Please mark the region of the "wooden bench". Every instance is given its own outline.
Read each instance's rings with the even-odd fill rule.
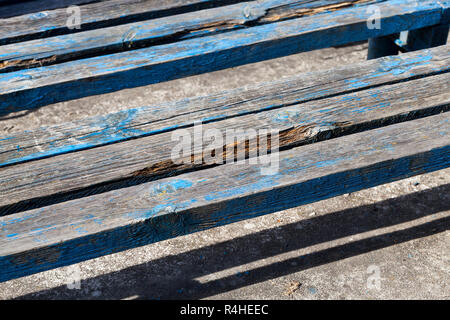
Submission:
[[[30,130],[0,138],[0,282],[178,236],[250,218],[450,166],[450,101],[449,46],[445,45],[448,32],[449,1],[348,1],[333,0],[327,1],[261,0],[255,1],[192,0],[163,2],[109,0],[105,1],[47,1],[50,10],[36,13],[31,0],[21,7],[21,15],[11,16],[12,3],[0,1],[0,103],[0,116],[6,117],[15,112],[36,109],[52,103],[117,91],[316,49],[347,44],[370,39],[369,58],[400,52],[404,53],[325,71],[301,74],[293,78],[181,101],[137,108],[72,122]],[[244,161],[212,165],[206,161],[205,147],[209,144],[196,134],[200,121],[203,130],[254,129],[256,136],[220,144],[221,158],[236,157],[235,150],[244,150]],[[263,129],[278,129],[266,142],[276,170],[267,174],[262,171],[263,164],[251,162],[255,150],[262,151]],[[193,137],[194,153],[185,155],[183,164],[173,160],[173,152],[179,144],[173,137],[181,134]],[[68,4],[80,4],[82,29],[69,29],[66,25]],[[375,4],[379,10],[380,29],[367,28],[373,12],[367,8]],[[403,40],[394,36],[411,29]],[[259,139],[260,144],[253,148],[251,142]]]

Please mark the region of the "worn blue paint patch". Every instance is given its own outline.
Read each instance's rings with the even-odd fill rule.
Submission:
[[[159,183],[152,187],[149,191],[149,197],[156,199],[158,199],[161,203],[154,207],[150,209],[137,210],[133,212],[127,213],[124,216],[128,218],[143,220],[155,217],[159,214],[170,213],[177,212],[198,201],[194,198],[182,203],[176,201],[175,199],[171,198],[171,195],[180,190],[192,187],[193,183],[190,181],[182,179],[177,179],[169,181],[163,183]]]
[[[8,137],[0,139],[0,141],[5,141],[10,140],[16,138],[14,137]]]
[[[348,79],[350,80],[346,80],[346,81],[349,85],[350,88],[355,89],[369,86],[370,84],[368,82],[364,82],[357,79]]]
[[[13,225],[21,223],[25,221],[33,219],[39,216],[44,211],[44,207],[31,213],[27,213],[27,214],[21,217],[14,216],[8,216],[0,220],[0,230],[1,230],[5,233],[7,233],[8,228]]]
[[[145,220],[154,218],[158,216],[158,215],[171,214],[178,212],[184,209],[197,202],[197,199],[190,199],[190,200],[183,202],[168,201],[168,202],[158,205],[148,210],[141,210],[123,214],[125,218],[130,218],[136,220]]]
[[[320,168],[323,167],[328,167],[336,164],[340,162],[341,161],[348,159],[346,158],[335,158],[337,159],[320,161],[315,164],[317,168],[318,167]]]
[[[207,201],[214,201],[232,197],[240,196],[245,193],[263,189],[271,187],[278,185],[278,179],[280,179],[282,175],[275,175],[271,176],[262,176],[258,181],[248,185],[240,186],[226,190],[220,191],[214,191],[203,197]]]
[[[150,191],[150,194],[154,196],[173,193],[178,190],[188,188],[192,186],[193,184],[192,182],[187,180],[181,179],[177,179],[175,180],[162,183],[158,183],[157,185],[152,187]]]
[[[310,293],[311,294],[313,295],[317,293],[317,289],[313,287],[309,287],[308,290]]]

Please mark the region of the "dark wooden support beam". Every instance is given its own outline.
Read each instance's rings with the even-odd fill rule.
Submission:
[[[430,48],[446,44],[447,42],[449,31],[449,25],[440,25],[436,26],[432,26],[410,31],[408,32],[407,43],[407,50],[410,51],[422,50],[423,49]]]
[[[398,41],[401,33],[398,33],[386,36],[369,39],[368,60],[392,55],[396,55],[400,52],[407,52],[420,50],[445,45],[447,41],[449,33],[449,25],[444,25],[430,26],[418,29],[407,31],[406,40]]]
[[[369,41],[368,56],[368,60],[380,58],[385,56],[398,55],[399,49],[395,42],[395,40],[399,37],[400,33],[394,33],[396,34],[380,37],[374,38],[370,38]]]

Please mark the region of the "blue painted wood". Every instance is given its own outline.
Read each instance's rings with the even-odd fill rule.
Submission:
[[[230,5],[225,8],[216,8],[162,18],[143,21],[128,24],[42,39],[3,46],[0,51],[0,72],[7,72],[39,66],[49,65],[98,55],[104,55],[139,48],[175,42],[191,38],[215,34],[229,30],[236,30],[273,22],[296,18],[305,15],[310,15],[359,4],[360,0],[347,1],[343,0],[311,1],[285,0],[259,0]],[[369,3],[378,1],[373,0]]]
[[[447,138],[450,133],[450,113],[438,115],[336,139],[294,149],[280,153],[278,174],[263,177],[258,166],[232,164],[182,175],[65,203],[0,218],[0,282],[139,246],[277,211],[411,176],[450,167],[450,146]]]
[[[173,139],[173,135],[182,131],[156,133],[150,136],[36,161],[15,165],[0,169],[0,216],[40,207],[134,185],[147,181],[180,174],[194,170],[205,169],[206,164],[194,164],[189,156],[180,164],[175,164],[171,153],[177,146],[178,142]],[[241,115],[202,125],[204,133],[208,129],[219,130],[223,133],[230,129],[240,128],[258,130],[269,127],[280,130],[280,148],[284,149],[337,137],[448,111],[450,107],[450,94],[446,85],[450,80],[450,72],[440,75],[432,76],[324,99]],[[192,137],[196,128],[183,128],[184,133],[189,133]],[[203,145],[206,141],[196,138],[195,145]],[[264,97],[268,92],[260,92]],[[178,119],[172,127],[177,127]],[[197,152],[195,157],[202,157]],[[211,106],[210,111],[215,109]]]
[[[166,0],[162,3],[154,0],[109,0],[98,3],[90,3],[80,6],[81,20],[80,30],[76,29],[69,29],[67,26],[68,14],[66,8],[31,13],[22,15],[18,17],[13,17],[0,20],[0,45],[72,33],[139,21],[195,11],[218,6],[222,6],[242,2],[244,0]]]
[[[0,115],[16,111],[32,109],[48,104],[96,94],[100,94],[174,79],[201,73],[208,72],[288,55],[300,52],[353,42],[381,36],[407,29],[420,28],[430,25],[438,24],[442,18],[442,8],[433,1],[424,1],[418,6],[412,6],[410,0],[394,0],[378,4],[384,13],[381,19],[383,27],[379,29],[367,29],[367,20],[370,15],[364,7],[350,8],[320,15],[259,26],[218,35],[195,39],[122,53],[70,62],[57,65],[9,73],[0,75]]]
[[[416,77],[420,77],[447,72],[450,67],[450,51],[448,46],[401,55],[397,57],[389,57],[375,61],[361,63],[336,69],[305,74],[281,82],[260,84],[250,88],[236,90],[206,97],[186,99],[182,101],[167,104],[141,107],[61,125],[40,128],[11,136],[0,137],[0,167],[88,149],[127,140],[170,131],[177,128],[190,126],[197,120],[205,123],[219,121],[232,117],[251,113],[256,111],[274,109],[285,106],[366,89],[376,86],[403,81]]]

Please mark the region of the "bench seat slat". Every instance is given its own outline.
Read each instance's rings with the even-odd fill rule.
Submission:
[[[220,31],[243,28],[250,23],[254,26],[269,22],[275,22],[308,14],[310,15],[323,10],[350,6],[353,3],[344,0],[316,1],[303,3],[296,0],[262,0],[241,3],[221,8],[216,8],[162,18],[105,28],[89,31],[8,45],[0,47],[0,72],[6,72],[33,67],[53,64],[92,56],[124,51],[134,48],[146,47],[157,44],[171,43],[185,39],[213,34]],[[354,0],[357,5],[362,1]],[[368,3],[366,0],[361,3]]]
[[[142,179],[154,179],[169,175],[179,174],[189,170],[199,170],[202,166],[186,165],[180,166],[172,164],[171,153],[179,141],[172,141],[172,131],[150,136],[26,163],[0,168],[0,197],[1,215],[50,204],[141,182]],[[320,140],[382,126],[388,124],[447,111],[450,104],[450,93],[447,88],[450,81],[450,73],[438,75],[338,96],[227,119],[203,125],[203,130],[218,129],[225,133],[226,129],[261,129],[270,127],[282,131],[288,139],[284,142],[280,142],[280,147],[289,148],[299,144]],[[194,128],[187,128],[191,133]]]
[[[367,19],[371,16],[366,7],[357,7],[324,14],[269,24],[207,37],[187,40],[175,43],[69,62],[56,65],[13,72],[0,75],[0,114],[29,109],[53,103],[91,95],[117,91],[121,89],[141,86],[188,76],[222,69],[310,50],[339,45],[414,28],[419,28],[440,23],[442,14],[442,7],[434,1],[425,1],[416,6],[409,0],[393,0],[378,4],[382,13],[381,21],[383,29],[367,29]]]
[[[407,177],[447,167],[450,163],[450,147],[448,139],[450,132],[450,112],[441,114],[288,150],[280,153],[278,174],[270,176],[262,176],[258,165],[231,164],[147,183],[0,218],[0,282],[14,278],[147,244],[265,214]]]
[[[204,9],[217,6],[222,6],[244,1],[242,0],[165,0],[163,5],[160,1],[150,0],[110,0],[86,4],[80,6],[81,21],[81,30],[87,30],[111,26],[126,23],[156,18]],[[0,45],[47,37],[51,36],[71,33],[81,31],[76,29],[68,29],[67,22],[70,16],[67,12],[67,7],[58,9],[31,13],[12,17],[0,20]]]

